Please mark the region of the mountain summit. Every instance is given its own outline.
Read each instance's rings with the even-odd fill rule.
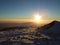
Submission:
[[[56,38],[60,38],[60,22],[58,21],[52,21],[52,22],[46,25],[42,26],[42,27],[37,29],[38,31],[39,32],[45,35]]]

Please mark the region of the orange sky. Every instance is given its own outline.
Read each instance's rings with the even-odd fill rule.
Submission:
[[[0,23],[21,23],[24,22],[22,23],[27,22],[35,22],[31,19],[0,19]],[[48,23],[54,20],[43,20],[38,23]]]

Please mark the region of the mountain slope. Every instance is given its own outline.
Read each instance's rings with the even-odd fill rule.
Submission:
[[[58,21],[54,21],[42,27],[37,29],[38,31],[39,32],[45,35],[56,38],[60,38],[60,22]]]

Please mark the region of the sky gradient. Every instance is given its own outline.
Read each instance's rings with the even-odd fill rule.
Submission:
[[[49,19],[53,19],[53,20],[60,20],[60,0],[0,0],[0,21],[1,19],[30,19],[32,16],[34,12],[41,12],[41,10],[44,10],[47,11],[48,14],[47,15],[43,15],[43,18],[47,20]],[[48,10],[48,11],[47,10]]]

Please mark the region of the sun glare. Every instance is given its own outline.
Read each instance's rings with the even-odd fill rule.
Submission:
[[[42,20],[40,15],[39,14],[35,14],[34,17],[34,22],[38,24],[39,24],[41,20]]]

